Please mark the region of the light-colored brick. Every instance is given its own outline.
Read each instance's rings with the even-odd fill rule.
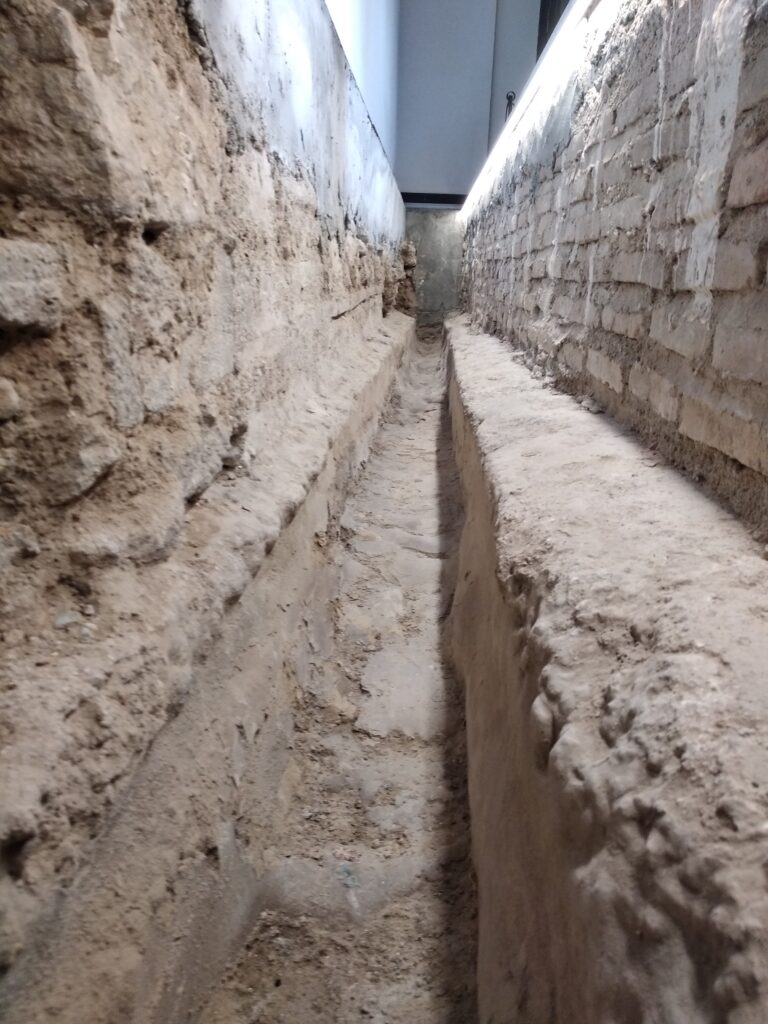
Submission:
[[[634,253],[617,253],[612,260],[612,275],[614,280],[622,282],[642,284],[655,289],[660,290],[665,287],[667,275],[667,268],[665,259],[657,252],[636,252]]]
[[[765,329],[741,327],[721,323],[716,326],[713,351],[713,365],[719,371],[733,378],[761,383],[768,383],[768,323]]]
[[[600,212],[602,232],[607,232],[618,230],[629,230],[642,227],[644,222],[644,216],[647,201],[645,195],[632,195],[609,206],[604,206]]]
[[[632,90],[626,98],[619,105],[616,112],[615,125],[615,130],[620,132],[637,121],[656,106],[658,102],[658,84],[655,76],[645,76]]]
[[[679,430],[683,435],[720,451],[762,474],[768,472],[768,440],[759,423],[737,415],[732,411],[721,408],[716,396],[711,402],[685,396],[682,402]]]
[[[605,384],[617,393],[621,393],[623,389],[623,377],[621,365],[617,362],[598,350],[590,349],[587,354],[586,364],[587,370],[591,375]]]
[[[576,299],[563,295],[559,295],[553,302],[552,310],[555,315],[567,321],[576,322],[581,322],[583,315],[584,299]]]
[[[583,348],[574,342],[566,341],[560,347],[558,354],[558,362],[562,364],[570,370],[579,373],[584,370],[585,354]]]
[[[674,386],[671,382],[656,372],[636,363],[631,369],[628,382],[629,389],[639,401],[650,406],[661,417],[672,422],[676,421],[679,409],[679,399]]]
[[[535,214],[539,216],[552,210],[553,206],[553,189],[550,184],[540,190],[536,195],[534,203],[534,208]]]
[[[706,353],[712,334],[711,320],[703,309],[692,299],[682,296],[669,301],[657,304],[653,310],[651,320],[650,337],[663,346],[687,358],[699,358]]]
[[[758,267],[757,256],[752,247],[744,243],[736,244],[721,240],[718,244],[715,259],[715,266],[712,284],[713,290],[744,290],[755,286],[758,279]]]
[[[598,211],[591,211],[574,220],[574,240],[578,243],[585,243],[595,241],[600,238],[601,230],[601,226],[600,215]]]
[[[608,306],[602,308],[601,321],[602,327],[607,331],[622,335],[633,339],[637,339],[645,335],[647,331],[647,316],[642,313],[625,313]]]
[[[592,167],[584,171],[580,171],[573,177],[571,182],[566,191],[567,196],[571,202],[576,202],[584,200],[591,200],[594,193],[594,173]]]
[[[655,155],[658,160],[674,160],[686,155],[690,142],[690,116],[687,112],[677,117],[667,118],[654,138]]]
[[[739,91],[739,101],[740,111],[751,109],[768,99],[768,49],[763,49],[752,62],[743,68]]]
[[[630,144],[628,155],[628,160],[629,166],[633,169],[645,168],[649,166],[653,157],[654,151],[654,140],[652,132],[648,132],[637,137]]]
[[[759,146],[743,154],[737,159],[731,179],[728,195],[728,205],[732,207],[744,207],[760,203],[768,203],[768,137]]]

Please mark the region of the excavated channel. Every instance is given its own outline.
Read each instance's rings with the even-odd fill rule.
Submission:
[[[319,538],[314,591],[286,671],[295,682],[296,730],[291,779],[278,828],[266,853],[262,912],[241,956],[199,1015],[200,1024],[360,1024],[471,1024],[475,1019],[476,907],[471,865],[463,695],[445,655],[444,624],[451,606],[462,512],[459,481],[452,455],[441,331],[424,329],[408,358],[365,469],[355,483],[333,539]]]

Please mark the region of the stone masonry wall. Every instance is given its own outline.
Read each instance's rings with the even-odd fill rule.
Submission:
[[[282,662],[275,607],[264,596],[244,618],[238,604],[314,487],[320,495],[307,519],[319,545],[339,487],[361,456],[411,325],[392,309],[400,278],[404,209],[388,164],[347,66],[322,0],[253,0],[247,4],[164,0],[8,0],[0,10],[0,610],[3,654],[0,701],[0,964],[9,1019],[151,1020],[156,991],[161,1020],[174,1020],[186,975],[169,987],[160,965],[175,953],[169,934],[214,936],[215,950],[193,969],[202,977],[227,950],[246,910],[224,902],[225,882],[206,875],[210,904],[182,894],[181,876],[221,863],[222,836],[232,833],[231,791],[242,787],[238,742],[266,736]],[[271,647],[254,653],[261,675],[236,689],[227,682],[239,649],[206,665],[221,631],[241,621],[241,643],[257,617]],[[287,684],[279,691],[283,733],[257,774],[253,800],[278,798],[290,735]],[[173,725],[176,745],[154,748]],[[215,932],[218,907],[229,919]]]
[[[522,348],[568,391],[593,395],[602,407],[635,428],[754,523],[768,520],[768,289],[768,4],[754,0],[601,0],[596,4],[578,4],[563,34],[554,41],[468,203],[463,279],[464,302],[477,322]]]

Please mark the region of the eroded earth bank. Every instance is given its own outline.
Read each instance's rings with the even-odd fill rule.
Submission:
[[[460,489],[453,461],[445,395],[441,331],[422,336],[415,353],[408,354],[400,383],[363,474],[348,501],[336,535],[327,547],[299,627],[301,640],[289,659],[299,701],[291,765],[296,779],[294,793],[267,852],[260,896],[263,909],[242,955],[200,1017],[202,1024],[240,1024],[314,1021],[340,1024],[418,1021],[427,1024],[470,1024],[475,1018],[475,920],[466,783],[463,696],[444,654],[444,625],[453,597],[456,548],[461,521]]]

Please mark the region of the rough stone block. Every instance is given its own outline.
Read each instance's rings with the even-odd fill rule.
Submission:
[[[617,230],[632,230],[643,226],[646,206],[646,197],[642,195],[632,195],[611,205],[603,207],[600,214],[602,231],[606,233]]]
[[[599,186],[602,190],[607,190],[612,189],[616,186],[626,185],[630,175],[627,160],[623,155],[619,155],[612,160],[602,165],[597,172],[597,179]]]
[[[599,239],[601,232],[601,218],[599,212],[593,210],[574,221],[574,241],[581,243],[593,242]]]
[[[548,266],[548,275],[553,278],[571,281],[582,281],[586,279],[584,271],[584,263],[579,257],[579,250],[575,248],[566,248],[564,252],[561,248],[550,258]]]
[[[666,119],[658,129],[653,130],[651,134],[654,140],[654,150],[653,157],[662,160],[675,160],[686,155],[690,142],[690,116],[686,110],[678,116]]]
[[[29,332],[43,334],[51,333],[60,325],[62,317],[62,281],[63,269],[61,259],[55,248],[50,245],[15,239],[0,239],[0,330]]]
[[[648,167],[653,159],[654,153],[654,138],[652,133],[645,133],[634,138],[629,146],[628,155],[628,163],[630,168],[634,170]]]
[[[744,153],[739,156],[734,167],[729,189],[727,202],[729,207],[743,207],[768,202],[768,137],[759,146]]]
[[[547,276],[547,262],[543,259],[534,259],[529,266],[529,275],[531,279],[540,279]]]
[[[554,301],[552,307],[552,313],[566,321],[580,323],[584,322],[584,311],[585,301],[582,299],[577,299],[564,295],[560,295]]]
[[[683,296],[658,304],[653,310],[651,320],[650,337],[663,346],[689,359],[698,358],[706,353],[712,334],[712,323],[706,312],[693,300]]]
[[[621,282],[643,284],[654,289],[660,290],[665,287],[667,275],[667,265],[663,256],[655,252],[635,252],[633,253],[616,253],[611,262],[613,279]]]
[[[645,313],[625,313],[608,306],[602,308],[601,321],[604,330],[635,339],[645,336],[647,328],[647,317]]]
[[[682,401],[679,429],[683,435],[720,451],[762,474],[768,471],[768,441],[759,423],[742,417],[729,410],[723,409],[715,395],[710,402],[701,399],[685,396]]]
[[[611,299],[607,304],[618,311],[629,313],[642,313],[650,315],[654,300],[652,291],[646,286],[628,283],[623,283],[613,288]]]
[[[629,389],[632,393],[641,403],[650,405],[657,414],[668,421],[676,421],[679,409],[679,398],[673,384],[668,380],[656,372],[636,363],[631,369],[628,382]]]
[[[756,59],[743,69],[739,91],[739,107],[741,111],[751,109],[764,101],[768,100],[768,49],[764,49],[757,55]]]
[[[658,83],[655,76],[645,76],[642,81],[635,86],[629,94],[618,106],[616,111],[615,126],[616,130],[620,132],[637,121],[657,105],[658,101]]]
[[[594,172],[591,167],[585,171],[580,171],[575,174],[567,188],[566,193],[567,198],[572,202],[576,202],[584,200],[591,200],[594,193]]]
[[[579,373],[583,372],[585,360],[585,353],[582,347],[573,342],[567,341],[562,343],[558,352],[558,362],[570,370]]]
[[[758,277],[758,263],[756,254],[750,245],[744,243],[736,244],[725,241],[718,241],[712,285],[713,290],[743,290],[754,287],[757,283]]]
[[[623,377],[621,365],[617,362],[598,350],[592,349],[587,351],[586,365],[587,371],[594,377],[605,384],[617,393],[621,393],[623,389]]]
[[[540,216],[551,211],[553,204],[553,188],[549,186],[540,190],[537,194],[534,203],[534,210],[536,215]]]
[[[760,327],[739,327],[722,323],[716,326],[713,351],[713,367],[723,373],[734,378],[761,383],[768,383],[768,330]]]

